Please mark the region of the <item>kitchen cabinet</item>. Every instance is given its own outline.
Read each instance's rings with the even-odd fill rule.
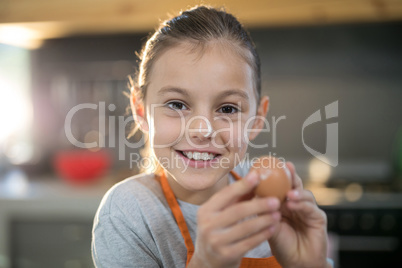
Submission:
[[[20,192],[15,195],[4,190],[8,188],[0,186],[0,268],[7,268],[52,268],[56,267],[73,268],[93,267],[91,256],[91,233],[93,220],[102,197],[113,184],[108,178],[103,179],[96,184],[85,186],[76,186],[70,185],[56,178],[42,178],[42,179],[26,182],[25,192]]]

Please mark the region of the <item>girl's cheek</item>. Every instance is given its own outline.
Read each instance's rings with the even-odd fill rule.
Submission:
[[[181,131],[182,127],[182,120],[179,119],[181,118],[155,116],[154,121],[154,125],[153,125],[155,136],[154,135],[155,142],[161,145],[165,144],[169,144],[176,140],[182,135],[183,135],[183,131]]]
[[[245,154],[247,150],[249,142],[248,137],[248,135],[246,127],[246,122],[245,122],[242,121],[237,124],[237,128],[236,137],[237,143],[236,145],[240,154]]]
[[[236,149],[240,149],[244,147],[245,142],[244,129],[244,125],[242,121],[233,121],[229,123],[228,122],[222,123],[220,124],[218,128],[219,135],[218,135],[223,142],[225,144],[229,147],[235,148]]]

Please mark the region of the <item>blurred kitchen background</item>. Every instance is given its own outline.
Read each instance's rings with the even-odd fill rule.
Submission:
[[[140,134],[126,140],[132,121],[127,110],[128,75],[135,73],[138,63],[136,54],[159,20],[201,1],[79,0],[64,1],[60,0],[0,0],[0,267],[57,267],[74,268],[93,267],[90,254],[92,220],[102,197],[109,187],[127,177],[137,173],[140,160],[136,158],[143,140]],[[331,244],[329,251],[337,267],[401,267],[402,237],[402,0],[330,0],[326,1],[300,0],[235,1],[202,1],[215,6],[224,6],[245,24],[255,41],[262,60],[263,92],[270,97],[270,111],[267,117],[271,131],[262,133],[254,143],[269,146],[261,149],[250,148],[250,157],[267,154],[283,157],[294,163],[307,188],[313,191],[319,204],[327,213]],[[321,120],[304,127],[304,122],[317,111]],[[329,117],[330,106],[334,113]],[[317,155],[328,157],[318,159]]]

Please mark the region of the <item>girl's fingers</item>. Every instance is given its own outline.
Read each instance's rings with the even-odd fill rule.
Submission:
[[[301,178],[297,175],[294,164],[291,162],[286,162],[286,165],[290,172],[291,173],[292,189],[303,189],[303,184]]]
[[[258,184],[259,180],[259,176],[256,171],[252,171],[246,175],[243,179],[236,182],[230,185],[210,198],[210,199],[203,207],[203,209],[214,211],[220,211],[224,209],[224,208],[238,200],[245,195],[251,192],[254,187]]]
[[[280,207],[280,203],[278,199],[270,197],[272,198],[260,198],[242,202],[233,205],[229,207],[222,211],[218,225],[219,228],[225,228],[234,224],[238,223],[239,221],[251,216],[272,212],[278,211]]]
[[[293,211],[297,210],[297,211],[308,214],[314,211],[316,207],[317,206],[312,203],[307,201],[301,201],[297,202],[291,201],[292,202],[287,202],[287,204],[286,204],[289,209]]]
[[[230,254],[237,254],[243,256],[251,249],[256,247],[262,243],[263,242],[268,240],[275,232],[278,226],[279,225],[275,224],[258,232],[244,239],[239,241],[238,242],[228,246],[227,249]]]
[[[311,191],[307,190],[292,190],[287,193],[287,200],[290,201],[308,201],[313,203],[316,204],[316,201],[314,196]]]
[[[313,195],[310,191],[306,190],[300,191],[294,190],[288,193],[288,199],[286,203],[287,208],[294,213],[299,214],[304,219],[306,215],[309,215],[308,218],[316,218],[325,219],[326,217],[324,212],[318,208],[315,199]]]
[[[294,165],[290,162],[286,162],[287,165],[292,174],[292,181],[293,189],[287,193],[287,200],[286,205],[288,209],[299,214],[306,215],[312,213],[317,213],[316,216],[321,216],[321,210],[317,206],[315,198],[312,192],[307,190],[303,189],[302,181],[295,171]]]
[[[291,201],[286,204],[287,208],[294,213],[298,214],[299,215],[301,219],[307,219],[311,222],[314,222],[318,220],[319,226],[322,226],[322,223],[326,221],[326,217],[325,212],[324,212],[320,209],[313,203],[308,201],[303,201],[297,202]],[[326,226],[326,224],[323,225]]]
[[[281,217],[279,212],[275,212],[273,213],[267,214],[254,217],[250,219],[238,223],[231,227],[227,229],[223,229],[219,231],[222,234],[215,237],[223,244],[230,244],[238,242],[256,233],[263,231],[263,230],[273,226],[278,223]],[[226,231],[230,228],[230,232]]]

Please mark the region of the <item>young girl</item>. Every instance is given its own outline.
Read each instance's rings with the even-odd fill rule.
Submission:
[[[287,201],[281,205],[277,198],[252,198],[253,190],[265,174],[263,169],[255,169],[251,172],[239,162],[245,158],[249,141],[254,139],[263,127],[269,101],[267,96],[261,96],[260,62],[251,38],[238,21],[229,13],[203,6],[182,12],[179,16],[164,22],[147,42],[143,50],[137,84],[132,88],[131,105],[134,117],[140,129],[148,138],[149,157],[156,166],[152,172],[140,174],[122,181],[109,190],[102,202],[95,217],[92,248],[94,262],[97,267],[298,267],[328,267],[326,256],[327,235],[325,213],[317,207],[312,193],[303,189],[301,181],[291,163],[286,163],[292,178],[292,190],[287,193]]]

